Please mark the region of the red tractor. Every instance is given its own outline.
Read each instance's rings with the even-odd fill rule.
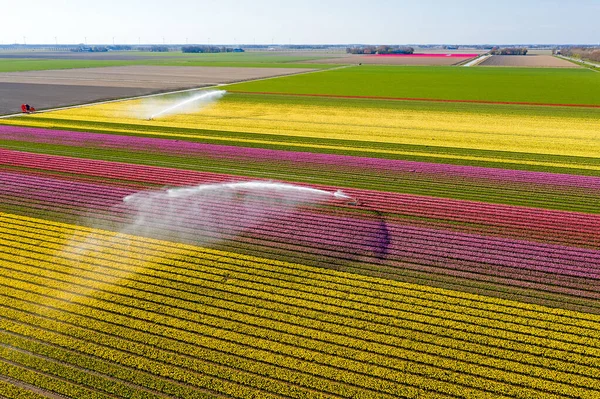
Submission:
[[[34,107],[33,107],[28,104],[22,104],[21,107],[22,112],[27,114],[32,113],[36,111]]]

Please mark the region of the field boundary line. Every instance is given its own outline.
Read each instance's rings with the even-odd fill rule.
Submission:
[[[600,104],[576,104],[524,102],[500,101],[457,99],[446,99],[424,98],[398,97],[374,96],[344,95],[311,93],[294,93],[272,92],[258,92],[230,90],[230,93],[246,94],[267,95],[299,96],[312,97],[336,98],[357,99],[390,100],[399,101],[411,101],[434,102],[459,103],[493,104],[502,105],[519,105],[538,106],[561,107],[600,108]]]

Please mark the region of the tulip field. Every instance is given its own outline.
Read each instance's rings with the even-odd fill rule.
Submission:
[[[134,113],[147,99],[119,101],[0,120],[0,398],[600,398],[600,109],[594,103],[565,106],[512,104],[471,103],[260,94],[260,82],[250,82],[254,91],[241,89],[204,108],[149,120]],[[264,81],[265,88],[275,87],[291,77]]]

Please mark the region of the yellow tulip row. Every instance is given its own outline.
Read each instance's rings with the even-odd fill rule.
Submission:
[[[5,381],[0,379],[0,397],[8,399],[47,399],[47,397],[32,391],[26,389],[11,383]]]
[[[42,358],[47,361],[54,360],[63,364],[70,364],[79,368],[93,371],[95,375],[103,375],[110,379],[108,384],[97,384],[100,389],[104,388],[110,392],[115,392],[115,386],[123,387],[121,381],[129,383],[125,387],[124,394],[131,398],[148,398],[163,397],[159,393],[187,398],[214,398],[214,395],[204,394],[188,385],[164,378],[160,378],[156,375],[132,368],[120,367],[111,362],[65,348],[41,342],[33,338],[29,338],[14,334],[0,331],[0,344],[15,348],[19,348]],[[48,373],[52,372],[53,368],[51,364],[45,369]],[[69,379],[70,375],[65,373],[64,378]],[[133,385],[138,389],[127,389]],[[0,385],[0,396],[4,394]],[[30,367],[35,368],[35,363]]]
[[[7,361],[0,357],[0,374],[8,377],[43,389],[52,392],[71,398],[110,399],[112,397],[90,389],[87,389],[71,382],[56,378],[50,376]],[[34,396],[36,399],[38,396]]]
[[[103,395],[103,393],[120,397],[147,399],[159,399],[162,397],[145,390],[132,388],[130,385],[100,376],[60,362],[56,362],[39,355],[34,355],[23,350],[14,350],[14,348],[0,346],[0,359],[9,359],[11,363],[34,370],[38,370],[47,375],[53,375],[63,380],[72,381],[77,384],[91,390],[97,390],[99,394],[98,397],[112,397]]]
[[[141,290],[145,288],[147,291],[148,287],[146,286],[140,285],[136,282],[135,284],[131,285],[131,290],[126,292],[127,295],[131,295],[137,292],[139,292],[145,295],[145,293]],[[173,306],[181,306],[181,303],[185,303],[186,302],[181,300],[176,296],[174,296],[172,300],[168,303],[173,303]],[[577,384],[585,383],[586,385],[590,383],[588,382],[590,381],[586,382],[578,376],[575,375],[570,377],[574,377],[577,381],[573,382]],[[264,302],[265,306],[264,308],[268,309],[270,296],[268,295],[263,299],[259,299]],[[112,257],[114,256],[112,263],[117,264],[121,261],[117,260],[119,259],[118,253],[115,254],[110,256]],[[218,262],[213,265],[209,265],[209,271],[212,267],[214,273],[214,269],[219,267],[219,262]],[[251,299],[246,306],[249,309],[253,308],[252,307],[252,303],[257,301]],[[149,300],[157,300],[157,298],[147,297],[143,297],[145,298],[140,298],[141,301]],[[181,273],[181,269],[178,268],[186,266],[186,264],[182,264],[175,269],[173,269],[179,273]],[[299,302],[299,307],[301,306],[306,306],[310,305],[310,302],[306,302],[310,299],[306,299],[303,305]],[[172,312],[172,308],[165,308],[163,311],[167,314],[172,314],[166,312]],[[228,262],[232,262],[231,255],[228,257],[224,257],[222,258]],[[215,289],[223,289],[223,287],[217,287],[216,285],[214,289],[211,285],[208,289],[209,291]],[[226,298],[226,299],[221,306],[227,306],[228,300],[230,298]],[[282,308],[282,312],[288,311],[286,312],[289,312],[289,306],[287,311],[286,308],[281,307],[281,305],[276,305]],[[188,315],[186,317],[189,317],[189,314],[194,311],[194,308],[191,309],[186,311]],[[280,303],[286,300],[287,296],[283,296],[279,301]],[[237,298],[241,296],[237,294],[233,294],[231,295],[236,295],[235,300],[239,302],[240,298]],[[181,292],[174,291],[171,295],[177,295],[181,294]],[[430,363],[434,361],[436,359],[427,359],[426,363]],[[333,309],[329,310],[330,314],[335,313],[336,309],[332,308]],[[235,342],[241,338],[238,337],[237,338],[233,338],[231,339]],[[357,327],[360,328],[360,324],[365,324],[364,320],[363,322],[358,323]],[[25,248],[24,247],[25,251],[32,250],[34,249],[32,248]],[[168,325],[169,325],[169,321],[168,320],[164,320],[163,322]],[[232,278],[237,282],[239,278],[240,277],[234,277],[236,278]],[[252,291],[248,291],[248,296],[252,295]],[[321,312],[314,312],[317,317]],[[110,284],[110,280],[104,283],[106,284]],[[110,260],[110,258],[109,257],[107,260],[106,258],[107,264]],[[235,292],[239,292],[241,290],[237,289],[236,288]],[[326,326],[324,324],[323,329],[324,331],[326,327]],[[407,351],[405,350],[403,351],[399,351],[400,353],[405,352]],[[338,307],[337,311],[339,314],[340,310]],[[168,247],[172,244],[169,244],[164,247]],[[166,285],[171,285],[172,283],[170,282]],[[342,317],[339,321],[344,321]],[[561,388],[557,386],[555,389],[559,389]],[[258,284],[260,285],[264,285],[268,282],[265,282],[265,284]],[[225,284],[221,284],[221,286],[226,286]],[[181,287],[183,288],[187,287],[185,285]],[[302,318],[300,318],[299,321],[302,322]],[[167,278],[167,275],[162,276],[166,278]],[[258,290],[259,286],[254,290]],[[159,300],[163,300],[165,299],[159,298]],[[310,313],[310,309],[306,311]],[[342,312],[346,312],[346,310],[342,310]],[[188,300],[190,301],[194,299],[193,298]],[[260,323],[260,318],[257,319]],[[220,262],[220,264],[225,264],[222,262]],[[416,354],[420,356],[419,352]],[[192,285],[192,282],[188,283]],[[110,300],[110,295],[113,295],[111,294],[110,293],[109,298]],[[357,317],[359,314],[361,313],[357,313]],[[235,318],[235,315],[231,316]],[[442,362],[445,359],[441,359]],[[164,288],[167,289],[171,289],[169,288]],[[306,320],[303,321],[306,323]],[[161,288],[161,292],[163,291]],[[193,266],[196,267],[196,265]],[[129,283],[126,284],[129,285]],[[179,303],[176,302],[179,301]],[[438,363],[440,363],[439,360]],[[544,381],[541,382],[544,383]],[[435,317],[434,320],[435,322]],[[529,384],[531,383],[530,381]]]
[[[332,375],[339,380],[359,379],[346,372],[329,367],[328,376],[320,376],[317,371],[326,367],[303,361],[301,373],[289,368],[296,365],[288,361],[281,365],[280,355],[263,351],[260,361],[256,358],[261,352],[240,345],[233,344],[221,339],[201,336],[201,326],[196,333],[187,333],[183,331],[138,321],[128,316],[126,325],[120,325],[118,315],[110,313],[112,317],[102,316],[103,311],[90,309],[88,316],[82,316],[45,306],[42,313],[38,305],[27,304],[13,298],[7,298],[5,305],[0,305],[3,316],[0,325],[3,329],[34,338],[43,336],[45,342],[106,359],[116,364],[135,368],[201,388],[209,389],[218,393],[241,398],[286,396],[295,398],[310,397],[320,398],[337,397],[374,397],[389,398],[424,393],[420,389],[382,381],[376,386],[377,390],[365,389],[345,381],[332,381],[326,377]],[[32,311],[44,316],[31,316]],[[236,356],[229,353],[237,348]],[[78,307],[81,312],[85,312],[86,308]],[[104,317],[99,320],[93,316]],[[386,394],[384,390],[394,393]]]

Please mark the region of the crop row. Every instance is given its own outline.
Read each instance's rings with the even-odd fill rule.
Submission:
[[[59,346],[34,337],[29,337],[13,332],[5,331],[0,332],[0,344],[13,348],[45,362],[54,362],[72,367],[79,370],[105,378],[106,382],[103,390],[115,390],[110,385],[124,384],[135,389],[126,397],[141,398],[170,398],[174,397],[183,398],[197,397],[210,398],[220,397],[216,393],[207,390],[203,391],[183,382],[174,380],[163,376],[159,376],[131,366],[118,365],[93,354]],[[52,367],[46,367],[46,372],[52,372]],[[64,379],[69,378],[68,373]],[[85,383],[82,378],[80,383]]]
[[[124,311],[115,308],[114,314],[125,314],[134,315],[139,314],[145,318],[149,317],[147,312],[138,313],[130,309],[124,313]],[[128,320],[122,324],[128,328],[132,328],[139,325],[141,329],[146,325],[143,321],[139,322]],[[226,332],[221,329],[214,332],[213,336],[221,340],[225,337],[232,336],[232,334]],[[159,325],[161,331],[167,331],[169,325],[165,325],[155,320],[149,319],[154,321],[152,321],[152,325],[156,329]],[[269,344],[265,344],[265,348],[270,348],[268,349],[272,351],[280,347],[272,342]],[[113,308],[110,304],[103,303],[99,305],[100,309],[109,310]],[[549,381],[543,382],[540,381],[537,385],[539,387],[543,387],[546,389],[551,386],[548,382]],[[198,326],[194,327],[190,327],[193,329],[189,331],[192,332],[196,335],[201,333],[202,329],[201,330]],[[415,359],[428,360],[428,357],[423,355],[416,354],[414,355]],[[175,336],[182,338],[190,334],[185,334],[180,331],[179,330]],[[523,377],[513,377],[512,383],[516,383],[515,379],[518,381],[524,381]],[[571,376],[569,378],[572,384],[581,379]],[[402,364],[399,360],[395,360],[392,364],[398,367]],[[220,345],[219,343],[215,348],[222,349],[225,345],[222,341]],[[319,361],[314,358],[314,354],[309,358],[313,363]],[[125,332],[122,331],[117,334],[120,336],[126,336]],[[98,320],[94,321],[95,329],[97,325],[101,324]],[[203,338],[201,346],[206,345],[205,341]],[[177,313],[176,310],[171,310],[170,314]],[[455,361],[451,361],[448,365],[456,363]],[[384,374],[387,376],[391,376],[389,372]],[[460,366],[460,364],[454,365],[454,368]],[[130,306],[135,306],[135,302],[133,302]],[[55,314],[49,311],[50,316]],[[234,341],[235,343],[240,338],[236,338]],[[70,295],[70,300],[73,300],[72,295]],[[525,371],[533,371],[526,368]],[[472,372],[478,368],[474,368],[471,372]],[[154,340],[149,342],[156,342]],[[80,311],[78,309],[74,311]],[[461,377],[465,379],[465,376]],[[559,389],[558,387],[553,389]],[[51,299],[50,297],[46,299]],[[143,342],[148,342],[147,340]],[[247,350],[243,352],[246,353]],[[593,379],[591,383],[593,384]],[[54,318],[55,316],[51,316]],[[553,375],[556,373],[552,373]],[[527,378],[524,379],[527,380]]]
[[[408,216],[419,216],[444,219],[466,223],[484,223],[498,227],[524,228],[545,231],[550,234],[553,230],[576,233],[594,234],[600,232],[599,216],[586,214],[487,204],[467,201],[462,201],[353,189],[344,189],[347,194],[359,200],[363,206],[375,210]],[[89,160],[24,153],[14,151],[0,150],[2,156],[2,163],[17,166],[50,170],[72,173],[78,173],[83,169],[90,176],[129,180],[154,184],[187,185],[240,181],[239,177],[234,176],[128,164],[94,160]],[[338,188],[316,185],[309,186],[334,192]]]
[[[105,252],[114,247],[123,250],[133,249],[135,254],[142,252],[146,255],[157,254],[161,256],[178,256],[180,249],[185,248],[189,257],[203,259],[216,256],[215,261],[224,262],[223,266],[230,264],[227,257],[222,256],[230,253],[209,249],[162,241],[158,241],[154,245],[152,240],[145,241],[135,237],[96,229],[91,229],[58,223],[4,214],[1,219],[14,228],[12,234],[16,231],[21,232],[16,236],[29,237],[33,239],[45,237],[52,240],[62,240],[67,239],[72,240],[71,245],[79,250],[90,251],[88,256],[95,256],[96,251]],[[269,260],[262,260],[260,264],[269,270],[274,269],[281,273],[281,268],[293,270],[294,274],[298,273],[298,264],[291,269],[288,263]],[[344,287],[349,286],[353,291],[357,291],[356,280],[359,276],[352,274],[354,283],[348,286],[347,276],[337,282]],[[319,279],[321,274],[329,275],[336,272],[328,272],[327,270],[310,268],[312,272],[319,271],[316,275],[310,273],[311,281]],[[256,267],[259,258],[235,254],[235,258],[251,260]],[[552,325],[568,323],[574,316],[570,312],[568,318],[561,320],[553,320]],[[390,289],[389,285],[382,286],[379,281],[378,296],[380,296],[382,290]],[[445,304],[449,301],[447,292],[440,302]],[[110,242],[109,248],[105,248],[97,243]],[[369,286],[362,294],[371,292],[373,288]],[[518,314],[523,314],[525,308],[519,307]],[[420,292],[415,297],[422,297],[426,293]],[[410,295],[410,291],[402,291],[403,295]],[[496,314],[500,311],[494,308],[492,314]],[[485,297],[476,297],[480,301]],[[466,302],[461,304],[466,307]],[[582,321],[578,319],[577,324]],[[399,284],[395,282],[389,284]],[[514,314],[511,310],[509,314]]]
[[[595,251],[546,245],[486,237],[481,237],[399,225],[378,220],[365,220],[321,213],[315,214],[306,209],[301,212],[263,202],[259,198],[254,202],[246,198],[244,204],[245,212],[236,214],[237,203],[221,204],[222,200],[209,198],[203,203],[210,211],[211,220],[193,220],[197,217],[185,211],[188,203],[168,203],[169,209],[181,211],[181,216],[169,216],[168,221],[179,227],[173,232],[197,235],[199,228],[215,238],[235,239],[236,235],[248,229],[259,238],[291,243],[298,239],[297,244],[336,251],[350,255],[358,250],[383,254],[390,261],[414,253],[413,257],[404,260],[421,261],[428,256],[440,256],[462,262],[490,263],[505,267],[513,267],[518,274],[521,270],[537,270],[576,276],[593,277],[599,254]],[[113,203],[103,204],[102,192],[97,203],[91,202],[91,193],[63,192],[59,189],[48,199],[53,206],[85,198],[87,213],[104,212],[120,199],[115,198]],[[168,230],[160,201],[156,201],[155,210],[150,207],[144,211],[158,219],[147,226]],[[108,214],[113,220],[125,222],[138,216],[126,208],[113,208]],[[36,200],[49,194],[47,188],[34,194]],[[427,244],[433,239],[439,242],[438,246],[431,250]],[[261,210],[266,206],[274,208],[268,211]],[[287,228],[294,224],[293,233]],[[184,221],[192,227],[184,226]],[[254,205],[257,211],[251,210]],[[17,190],[13,195],[19,195]]]
[[[133,250],[132,261],[135,261],[137,254],[143,257],[140,259],[146,259],[142,256],[147,256],[151,257],[156,256],[163,257],[167,256],[167,260],[169,252],[163,252],[170,248],[165,246],[166,243],[161,243],[157,249],[148,242],[142,241],[136,245],[120,235],[110,235],[103,239],[99,237],[93,239],[89,245],[89,249],[86,256],[89,256],[103,262],[114,262],[114,259],[120,256],[128,256],[122,251]],[[513,311],[502,311],[497,308],[486,308],[486,310],[481,312],[477,311],[477,308],[470,307],[469,313],[474,315],[478,314],[483,317],[489,318],[504,317],[508,317],[508,320],[518,320],[519,317],[515,316]],[[569,313],[569,316],[561,321],[555,318],[550,324],[544,324],[544,328],[557,329],[561,323],[565,323],[572,326],[567,329],[572,332],[573,325],[576,325],[580,326],[582,321],[578,320],[575,324],[571,325],[570,321],[574,314]],[[426,296],[424,292],[418,293],[414,293],[410,290],[406,291],[402,291],[403,297],[409,296],[412,300],[411,305],[406,309],[416,310],[415,306],[420,302],[419,298]],[[239,257],[244,258],[249,258],[238,255],[233,258],[228,258],[218,257],[213,259],[222,265],[221,268],[232,267],[231,262],[237,261]],[[443,309],[450,310],[452,308],[448,302],[454,302],[445,295],[436,300],[437,306],[441,306]],[[31,248],[32,253],[34,254],[46,247],[52,253],[52,248],[59,248],[60,246],[57,247],[59,241],[51,245],[52,241],[48,241],[48,244],[41,245],[38,250]],[[383,302],[376,301],[372,303],[374,307],[370,310],[372,311],[380,312],[389,307]],[[433,310],[431,301],[435,298],[428,298],[427,302],[421,303],[421,307],[427,305],[427,310],[423,310],[424,314],[431,313]],[[207,252],[192,261],[193,265],[205,259],[209,259],[210,250],[202,250]],[[263,281],[258,286],[276,286],[281,288],[282,281],[277,283],[273,282]],[[185,266],[181,266],[181,269],[176,274],[174,270],[169,271],[173,276],[170,280],[174,278],[178,278],[182,272],[186,271]],[[72,258],[77,256],[76,252],[69,255],[71,250],[64,248],[62,256],[67,256]],[[325,290],[320,292],[322,295],[326,294],[330,297],[332,287],[329,285],[323,288]],[[534,321],[538,316],[533,316],[532,314],[533,319],[526,321],[522,319],[521,324],[533,325]],[[457,309],[462,309],[471,302],[461,303]],[[597,333],[594,332],[584,333],[582,329],[582,334],[593,336]],[[250,263],[245,267],[256,267],[256,263]],[[380,298],[382,294],[381,287],[376,297]],[[353,285],[348,287],[349,290],[352,286],[353,293],[357,288]],[[346,294],[340,296],[349,301],[347,294]],[[40,236],[37,241],[42,244],[42,236]],[[19,229],[24,229],[27,225],[20,225]],[[366,295],[370,291],[366,289],[362,295]],[[155,255],[152,254],[160,248],[160,252]],[[398,309],[398,305],[394,305],[391,309]],[[168,244],[174,246],[174,248],[179,248],[179,246],[174,244]],[[321,273],[326,273],[321,269],[316,269]],[[173,256],[177,256],[178,252],[173,252]],[[52,230],[49,225],[45,230]],[[295,287],[295,291],[299,290],[300,286]],[[273,270],[279,270],[276,265]],[[190,271],[187,272],[195,276],[195,274]],[[160,278],[168,278],[168,276],[166,275]],[[229,284],[236,284],[237,280]],[[102,242],[106,242],[107,244],[103,246]],[[35,237],[30,240],[35,242]],[[46,238],[51,239],[52,235],[51,235]],[[58,240],[60,240],[60,236],[56,236]],[[393,296],[388,299],[394,300]],[[28,241],[25,237],[21,239]],[[542,313],[547,317],[549,316],[545,313]],[[85,239],[85,236],[78,236]],[[101,260],[106,256],[105,261]],[[218,278],[223,278],[220,274]],[[522,310],[518,313],[523,314]],[[82,242],[85,248],[85,242]],[[313,283],[314,278],[310,280]],[[240,269],[235,272],[239,273]],[[75,247],[79,247],[78,243]],[[144,260],[141,264],[145,264]],[[71,238],[76,240],[76,237]],[[198,248],[196,247],[188,247],[191,248]],[[482,296],[477,299],[482,299]],[[358,304],[353,305],[358,307]],[[57,232],[61,231],[59,228]],[[253,259],[251,256],[249,259]],[[144,255],[141,254],[143,251]]]
[[[109,399],[114,398],[107,394],[103,394],[97,391],[79,385],[71,381],[62,379],[19,364],[0,357],[0,374],[8,377],[13,380],[20,381],[32,386],[39,387],[46,391],[57,393],[54,397],[79,398],[102,399]]]
[[[11,380],[5,381],[0,375],[0,397],[8,399],[47,399],[47,396],[42,395],[35,392],[31,390],[28,390],[22,387],[10,382]]]
[[[236,237],[221,233],[215,233],[213,239],[223,239],[228,237],[232,239],[232,250],[243,248],[249,244],[261,249],[263,251],[271,248],[277,252],[282,250],[284,245],[293,252],[299,261],[307,260],[315,256],[322,257],[326,255],[327,259],[321,258],[317,263],[325,266],[330,262],[337,264],[342,259],[350,260],[356,257],[352,252],[340,252],[340,248],[332,248],[328,242],[323,242],[317,245],[313,243],[312,247],[308,246],[305,237],[303,245],[289,244],[290,239],[287,239],[288,244],[283,240],[268,234],[258,235],[256,239],[249,237]],[[438,271],[449,275],[455,275],[473,279],[482,279],[488,281],[504,282],[506,284],[513,285],[518,282],[515,276],[509,274],[507,279],[500,279],[500,274],[498,270],[491,274],[488,272],[482,274],[482,270],[476,269],[469,274],[464,274],[468,264],[457,262],[455,259],[452,264],[445,265],[443,268],[437,268]],[[573,291],[563,287],[573,286],[573,283],[563,278],[558,280],[556,276],[547,282],[552,285],[537,285],[537,289],[550,289],[556,292],[563,292],[570,293],[577,296],[584,295],[585,291],[577,290]],[[435,263],[428,262],[424,263],[422,254],[419,256],[421,260],[413,260],[412,263],[403,262],[399,263],[391,259],[385,262],[387,264],[392,265],[396,268],[410,268],[420,270],[435,270]],[[418,234],[412,239],[410,235],[406,237],[407,232],[399,232],[409,240],[413,241],[424,233],[417,228],[411,235]],[[584,281],[580,281],[581,287],[587,286],[586,290],[593,289],[594,283],[588,284]],[[364,233],[364,236],[375,235],[376,231]],[[450,242],[460,243],[456,240],[460,237],[454,237]],[[475,245],[466,240],[462,245]],[[531,280],[532,276],[524,275],[525,280]],[[444,236],[437,237],[431,236],[430,239],[439,239]],[[380,261],[376,267],[381,268],[382,264]],[[274,241],[270,241],[264,240],[269,237]],[[534,288],[530,283],[527,286]],[[302,239],[302,235],[296,238]],[[534,277],[539,281],[540,277]],[[555,285],[560,282],[563,285]]]
[[[472,178],[500,181],[504,184],[518,183],[547,185],[553,187],[564,187],[600,189],[600,178],[596,177],[546,173],[464,166],[375,158],[357,157],[341,155],[295,152],[210,144],[167,139],[117,135],[11,126],[0,126],[0,132],[5,140],[30,141],[45,143],[57,143],[73,146],[79,146],[84,142],[86,146],[114,149],[122,149],[199,157],[214,158],[222,161],[232,159],[239,163],[254,162],[289,162],[306,167],[343,167],[348,170],[361,169],[373,173],[419,173],[429,176],[442,176],[446,179],[454,176],[467,179]]]
[[[285,374],[281,368],[297,368],[303,372],[328,378],[339,379],[346,383],[371,386],[377,376],[391,382],[430,387],[442,392],[466,395],[473,395],[464,387],[455,387],[439,382],[433,382],[430,378],[440,378],[454,384],[467,384],[487,390],[492,389],[518,396],[524,394],[529,389],[524,386],[512,389],[505,385],[488,381],[481,381],[481,374],[470,377],[467,373],[475,373],[480,371],[480,367],[465,369],[456,373],[440,370],[436,372],[435,367],[427,365],[433,359],[416,353],[414,357],[424,363],[417,366],[416,375],[430,376],[424,380],[413,374],[415,366],[402,366],[403,362],[397,359],[390,363],[399,368],[398,372],[394,372],[388,369],[384,371],[373,365],[366,366],[363,362],[357,363],[353,366],[351,361],[316,353],[312,350],[304,351],[297,347],[278,344],[269,339],[250,339],[232,331],[228,332],[222,329],[204,328],[197,324],[192,326],[187,322],[189,333],[177,327],[176,321],[171,320],[169,324],[164,324],[159,321],[165,317],[152,318],[148,319],[150,313],[142,308],[137,313],[132,307],[141,302],[125,301],[128,305],[128,310],[103,302],[91,313],[87,313],[87,318],[94,317],[94,322],[86,321],[71,313],[86,312],[79,307],[72,310],[68,316],[53,310],[55,304],[51,308],[45,307],[42,314],[54,320],[54,324],[62,319],[71,325],[69,331],[74,327],[93,324],[95,330],[106,331],[112,335],[117,336],[137,342],[151,343],[158,348],[166,348],[189,356],[195,353],[199,360],[208,358],[228,366],[237,364],[245,370],[262,373],[274,373]],[[507,377],[512,384],[530,384],[546,392],[556,390],[563,393],[570,392],[585,392],[582,388],[568,387],[546,381],[538,381],[524,375],[513,375]],[[142,337],[135,339],[142,331],[147,330],[150,325],[152,330],[160,326],[161,335],[167,338],[153,337],[147,333]],[[348,374],[349,370],[342,372],[343,368],[356,367],[355,373],[361,370],[361,378],[357,379]],[[388,391],[392,394],[399,394],[398,387],[383,388],[383,392]],[[103,342],[100,338],[93,338],[98,334],[93,332],[87,332],[86,337],[92,338],[96,342]],[[453,361],[440,363],[445,366],[461,367],[460,363]],[[29,292],[29,298],[35,302],[40,302],[44,298],[36,299],[34,292]],[[253,362],[263,363],[259,369],[247,363],[251,358]],[[193,347],[172,341],[175,339],[195,344]],[[12,299],[7,298],[5,306],[17,306]],[[569,375],[569,381],[574,382],[582,379]],[[80,303],[71,293],[68,300]],[[172,355],[168,357],[171,362],[177,362],[177,358]],[[110,320],[111,324],[104,327],[102,320]],[[16,296],[7,290],[7,295],[14,298],[19,296],[18,291]],[[11,319],[16,316],[12,312],[8,312],[7,318]],[[496,378],[502,378],[503,374],[496,370]],[[120,322],[118,315],[129,314]],[[300,382],[304,380],[297,375],[293,380]],[[266,365],[274,363],[277,368],[271,369]],[[131,319],[137,315],[145,319],[139,320]],[[13,280],[16,290],[21,285]],[[109,311],[112,315],[102,315],[102,312]],[[327,367],[334,367],[337,371],[332,370],[328,371]],[[225,353],[225,359],[214,358],[214,356],[222,357]],[[31,284],[39,280],[30,278]],[[44,288],[41,292],[48,294],[48,290]],[[67,303],[67,310],[74,308]],[[168,314],[172,314],[177,309],[172,309]],[[231,353],[236,358],[231,358],[227,353]],[[60,285],[54,287],[60,292]],[[72,287],[63,284],[63,288]],[[166,309],[156,309],[160,311],[165,312]],[[199,335],[204,336],[198,342]],[[118,328],[115,323],[124,327]],[[131,341],[127,347],[133,346]],[[221,351],[221,355],[213,353]],[[280,359],[279,351],[283,351]],[[196,363],[196,371],[200,368]],[[292,376],[287,375],[285,381]],[[154,301],[153,306],[159,306]],[[244,347],[236,350],[240,345]],[[300,360],[304,359],[310,364]],[[592,385],[594,380],[589,380]],[[182,349],[176,350],[177,346]],[[215,369],[214,364],[211,370]]]
[[[57,377],[64,382],[71,383],[73,382],[88,389],[98,397],[113,397],[112,395],[119,397],[146,399],[159,399],[162,397],[151,392],[151,391],[133,387],[128,384],[113,379],[109,379],[95,373],[91,373],[87,370],[78,368],[64,362],[55,362],[43,356],[22,349],[0,344],[0,359],[8,359],[11,364],[21,367],[40,372],[52,377]]]
[[[306,181],[346,185],[349,180],[353,185],[368,189],[377,189],[384,186],[390,191],[400,191],[416,194],[532,206],[547,208],[595,212],[597,195],[593,188],[598,183],[591,177],[581,177],[581,188],[577,176],[555,174],[557,183],[552,183],[552,175],[547,173],[519,172],[496,169],[453,166],[412,162],[359,158],[364,164],[355,164],[354,157],[320,154],[297,153],[236,147],[218,146],[169,140],[102,134],[72,132],[78,135],[89,134],[91,143],[84,139],[78,143],[86,146],[81,156],[95,158],[104,156],[93,153],[95,148],[103,148],[113,142],[115,150],[120,151],[116,158],[133,162],[148,163],[149,159],[160,158],[162,162],[172,163],[181,167],[198,168],[189,159],[196,161],[202,156],[202,170],[230,173],[237,170],[239,174],[261,176],[275,176],[281,179]],[[164,145],[166,152],[174,146],[183,150],[188,146],[208,146],[196,156],[175,153],[151,152],[159,144]],[[48,130],[48,137],[42,136],[41,141],[48,140],[57,133]],[[136,141],[140,139],[139,151],[135,153]],[[517,175],[516,180],[512,179],[510,171]],[[387,164],[382,170],[378,163]],[[132,141],[131,147],[127,146],[128,140]],[[99,139],[98,147],[93,145]]]
[[[331,248],[326,246],[330,244],[325,242],[318,246],[313,245],[312,247],[306,246],[306,239],[304,239],[304,245],[296,245],[288,244],[288,248],[294,251],[299,260],[305,259],[310,259],[311,254],[328,257],[329,261],[335,262],[335,259],[345,259],[350,260],[359,255],[353,255],[353,253],[339,252],[340,248]],[[271,244],[273,249],[280,251],[285,242],[280,240],[272,243],[264,240],[270,236],[273,240],[273,235],[258,235],[256,239],[231,236],[234,241],[230,243],[233,248],[243,248],[245,245],[250,244],[262,249],[263,251],[270,248]],[[400,263],[390,260],[385,263],[396,267],[424,267],[431,268],[433,264],[421,262],[422,266],[418,266],[420,263],[409,264],[405,262]],[[460,267],[463,272],[468,265],[454,261],[454,266],[447,264],[444,268],[446,274],[452,274],[453,268]],[[471,274],[470,278],[480,279],[483,277],[488,280],[492,279],[497,280],[498,277],[493,277],[499,273],[490,275],[483,274],[479,271],[475,270],[475,274]],[[509,276],[507,283],[513,285],[518,282],[514,276]],[[214,234],[214,239],[223,239],[228,237],[221,233]],[[549,283],[555,284],[562,281],[555,276]],[[570,291],[558,285],[554,290],[568,292]],[[578,295],[584,295],[584,291],[574,291],[573,294]],[[574,285],[566,280],[562,282],[565,286]],[[587,289],[593,289],[594,285],[587,285]],[[322,259],[318,262],[325,265],[325,259]],[[533,277],[525,275],[524,279],[530,279]],[[582,287],[587,284],[581,280]],[[383,263],[379,262],[380,268]],[[543,289],[544,285],[539,288]],[[537,277],[538,281],[541,278]],[[298,239],[303,238],[299,236]]]

